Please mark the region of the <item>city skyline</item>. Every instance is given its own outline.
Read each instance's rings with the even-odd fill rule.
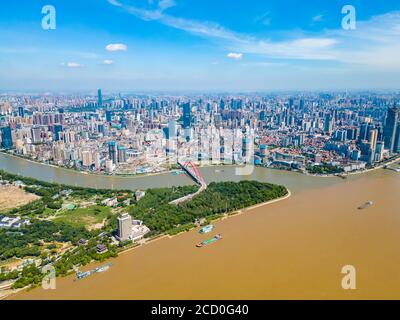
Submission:
[[[287,10],[296,5],[294,1],[254,1],[250,7],[243,0],[232,3],[223,0],[218,3],[170,0],[148,1],[102,0],[82,3],[54,1],[50,3],[33,3],[29,1],[8,4],[1,12],[0,51],[0,85],[3,91],[87,91],[102,87],[105,92],[116,91],[213,91],[242,92],[288,90],[356,90],[380,89],[397,90],[400,86],[400,65],[397,57],[400,20],[400,5],[392,1],[377,3],[373,1],[333,1],[329,3],[310,1],[295,10]],[[342,9],[348,3],[356,9],[356,30],[346,30],[342,29]],[[43,17],[42,8],[47,4],[54,6],[56,13],[56,30],[44,30],[41,25]]]
[[[393,107],[398,101],[398,94],[373,94],[357,95],[320,93],[316,94],[253,96],[160,96],[156,97],[139,95],[127,96],[109,96],[99,88],[95,96],[5,95],[1,97],[0,110],[1,145],[4,149],[21,156],[39,161],[93,173],[110,174],[123,174],[152,173],[165,171],[182,161],[193,161],[201,164],[214,163],[232,164],[242,163],[281,168],[286,167],[301,171],[331,170],[335,172],[364,170],[366,166],[373,167],[379,166],[393,155],[400,152],[399,108]]]

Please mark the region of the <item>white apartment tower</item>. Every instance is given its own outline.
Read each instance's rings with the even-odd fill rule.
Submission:
[[[117,236],[119,241],[125,241],[131,239],[132,233],[132,220],[131,216],[127,213],[125,213],[118,217],[118,234]]]

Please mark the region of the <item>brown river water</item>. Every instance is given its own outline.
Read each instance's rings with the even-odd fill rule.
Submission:
[[[312,177],[291,173],[257,168],[250,178],[284,184],[293,192],[289,199],[253,209],[242,214],[215,223],[216,228],[212,234],[201,235],[196,231],[185,233],[172,238],[164,238],[125,253],[112,260],[113,266],[107,271],[76,282],[73,276],[58,278],[56,291],[39,288],[26,292],[20,292],[10,298],[17,299],[373,299],[400,299],[400,174],[389,170],[379,170],[349,177],[349,179]],[[343,275],[340,270],[346,265],[353,265],[356,270],[356,290],[343,290],[341,284]],[[233,168],[225,168],[223,172],[215,172],[215,168],[204,168],[203,172],[207,180],[238,180]],[[216,234],[221,232],[223,240],[203,248],[196,248],[195,244]],[[375,204],[361,211],[356,208],[370,199]],[[168,180],[168,175],[158,177]],[[97,265],[92,265],[85,268],[90,269]]]

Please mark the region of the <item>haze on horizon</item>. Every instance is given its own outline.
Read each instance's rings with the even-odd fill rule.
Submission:
[[[400,61],[397,56],[400,51],[400,2],[392,0],[378,2],[373,0],[327,1],[310,0],[300,6],[296,0],[253,0],[250,6],[248,1],[142,0],[88,0],[84,2],[53,0],[48,3],[56,9],[56,30],[42,29],[42,2],[23,0],[3,4],[0,14],[0,87],[2,91],[84,91],[99,87],[107,91],[213,91],[242,92],[288,90],[341,90],[400,89]],[[356,8],[357,25],[355,30],[343,30],[342,25],[342,6],[352,4]]]

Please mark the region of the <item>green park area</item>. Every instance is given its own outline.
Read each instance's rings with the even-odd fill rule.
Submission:
[[[63,210],[58,213],[53,220],[54,222],[59,223],[63,223],[71,225],[77,227],[85,227],[90,230],[93,229],[99,229],[103,226],[105,221],[111,217],[112,215],[111,209],[109,207],[101,206],[92,206],[85,208],[79,208],[71,210]]]

